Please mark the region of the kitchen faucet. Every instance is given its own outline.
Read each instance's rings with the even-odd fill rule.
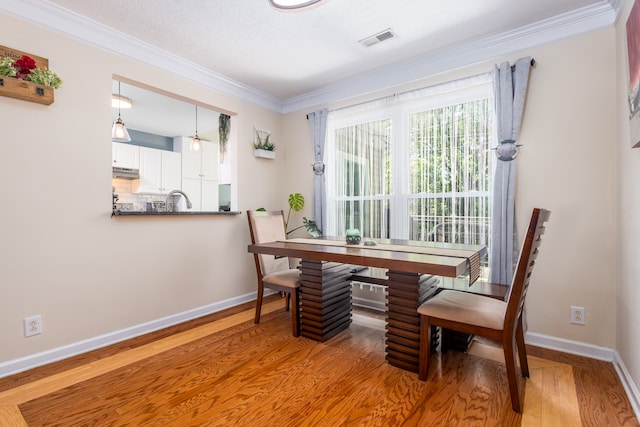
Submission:
[[[172,212],[174,211],[174,207],[173,196],[176,195],[180,195],[184,196],[185,200],[186,200],[187,208],[190,209],[192,208],[192,204],[188,197],[185,193],[180,190],[171,190],[173,191],[169,192],[167,196],[165,201],[166,209],[167,212]]]

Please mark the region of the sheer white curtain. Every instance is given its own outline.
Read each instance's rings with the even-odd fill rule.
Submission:
[[[389,238],[389,206],[391,178],[390,173],[391,124],[389,119],[381,119],[336,129],[332,139],[333,147],[329,161],[331,172],[328,182],[328,193],[333,194],[328,205],[328,229],[335,235],[343,235],[347,228],[359,228],[363,237],[380,238]]]
[[[330,112],[327,127],[327,235],[344,235],[346,228],[360,228],[364,237],[384,237],[488,244],[489,235],[490,182],[492,163],[488,148],[495,139],[493,125],[493,93],[491,73],[485,74],[383,98]]]
[[[491,129],[487,125],[491,120],[492,111],[489,97],[476,100],[415,113],[409,116],[410,141],[409,212],[410,228],[408,237],[412,240],[435,241],[489,245],[489,238],[491,158],[489,154],[489,142],[491,138]]]

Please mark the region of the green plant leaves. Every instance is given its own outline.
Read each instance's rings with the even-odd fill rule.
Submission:
[[[62,85],[62,81],[56,73],[46,68],[33,68],[30,72],[25,79],[32,82],[57,89]]]
[[[260,130],[254,128],[255,138],[252,144],[253,148],[257,150],[260,149],[268,151],[276,151],[276,145],[270,141],[270,133]]]
[[[303,217],[303,223],[305,228],[310,235],[315,238],[320,237],[322,236],[322,232],[314,221],[309,219],[305,217]]]
[[[304,197],[299,193],[293,193],[289,195],[288,201],[290,208],[291,209],[297,212],[301,210],[304,206],[305,202]]]

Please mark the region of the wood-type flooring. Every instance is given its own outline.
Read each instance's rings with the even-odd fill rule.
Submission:
[[[384,356],[384,319],[355,313],[350,328],[324,343],[291,336],[289,313],[283,310],[283,299],[268,297],[259,326],[253,323],[253,304],[247,304],[49,365],[0,379],[0,426],[289,426],[450,426],[471,425],[502,426],[640,426],[611,364],[604,362],[528,346],[531,377],[527,382],[523,414],[512,412],[501,350],[487,342],[475,342],[467,354],[451,351],[446,354],[433,353],[428,380],[422,383],[415,374],[387,365]]]

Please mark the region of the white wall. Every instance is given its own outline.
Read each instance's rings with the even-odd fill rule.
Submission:
[[[636,386],[640,384],[640,309],[640,265],[638,261],[640,257],[640,197],[640,148],[631,149],[632,143],[630,139],[627,97],[628,66],[625,24],[633,2],[629,0],[625,0],[623,9],[617,25],[616,41],[617,53],[617,134],[615,140],[615,153],[617,153],[617,219],[618,224],[617,243],[619,256],[616,267],[619,271],[616,296],[617,301],[616,348]],[[640,404],[640,395],[636,387],[636,405]],[[640,406],[635,410],[640,412]]]
[[[48,58],[50,67],[64,79],[62,87],[55,91],[55,103],[47,106],[4,97],[0,98],[1,147],[0,154],[0,179],[3,184],[0,217],[0,365],[7,362],[233,298],[252,296],[256,289],[255,268],[246,247],[250,240],[244,211],[258,207],[281,208],[286,204],[281,171],[284,167],[288,147],[281,139],[281,115],[229,97],[138,62],[118,56],[0,13],[0,39],[3,45]],[[237,114],[234,131],[237,135],[238,208],[243,215],[188,217],[129,217],[111,218],[111,108],[109,103],[113,73]],[[253,158],[251,144],[253,126],[272,130],[278,149],[278,158],[272,162]],[[43,334],[29,338],[23,338],[22,318],[42,314]]]
[[[530,51],[539,63],[532,75],[522,131],[523,155],[519,160],[517,206],[520,230],[524,230],[526,216],[534,206],[548,207],[552,212],[537,271],[529,292],[527,305],[530,331],[611,348],[615,346],[616,229],[615,224],[615,164],[613,135],[615,130],[615,72],[614,29],[593,33]],[[586,312],[586,326],[569,324],[570,305],[583,306]]]

